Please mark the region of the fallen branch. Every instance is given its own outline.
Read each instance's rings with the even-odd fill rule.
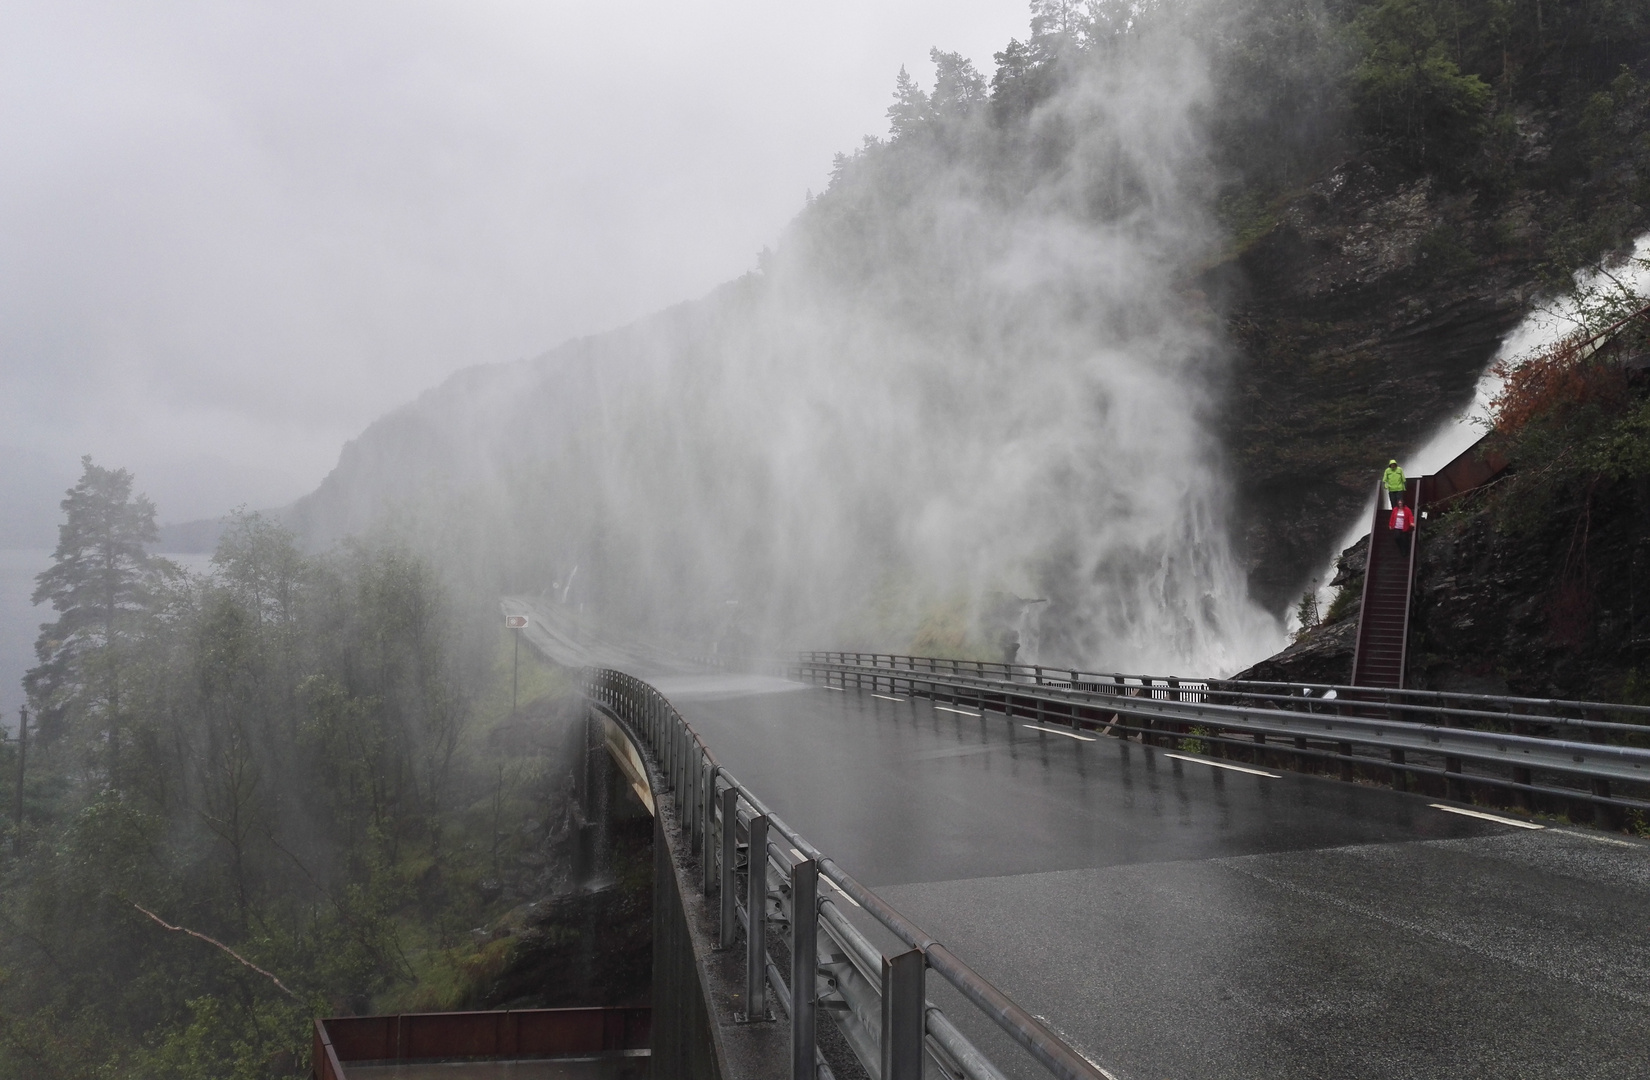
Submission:
[[[247,960],[234,950],[213,938],[188,928],[167,923],[157,915],[132,901],[132,906],[168,931],[183,933],[203,941],[223,951],[246,967],[269,979],[275,986],[295,1000],[299,1000],[297,995],[285,986],[277,976]]]

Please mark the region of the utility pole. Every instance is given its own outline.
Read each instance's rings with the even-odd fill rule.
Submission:
[[[24,786],[29,712],[26,705],[20,708],[20,722],[18,734],[18,764],[15,797],[15,813],[14,854],[21,854],[23,842],[24,802]]]

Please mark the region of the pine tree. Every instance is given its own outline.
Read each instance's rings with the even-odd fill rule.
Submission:
[[[1036,65],[1028,47],[1017,39],[1011,39],[1005,49],[993,55],[997,65],[991,84],[991,98],[995,115],[999,123],[1009,123],[1020,119],[1029,113],[1035,102],[1034,94],[1035,90],[1033,75]]]
[[[123,645],[134,635],[136,622],[150,604],[155,584],[171,565],[150,556],[144,546],[157,538],[154,504],[145,496],[132,494],[132,476],[127,470],[97,467],[89,455],[82,458],[83,475],[60,504],[66,516],[60,528],[53,566],[39,575],[32,601],[37,605],[49,601],[58,614],[56,622],[42,625],[35,652],[40,664],[25,674],[24,685],[37,711],[43,741],[60,737],[68,727],[85,724],[89,738],[105,740],[116,751],[120,740]]]
[[[985,81],[971,61],[954,52],[944,52],[936,48],[930,50],[930,58],[936,68],[936,81],[931,103],[933,113],[944,118],[967,116],[975,107],[986,99]]]
[[[891,122],[890,133],[894,140],[921,129],[929,119],[930,113],[928,96],[902,66],[896,80],[895,100],[886,113]]]

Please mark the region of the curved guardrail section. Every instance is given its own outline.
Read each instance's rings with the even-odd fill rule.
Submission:
[[[1244,754],[1279,753],[1339,763],[1347,780],[1355,767],[1388,769],[1394,786],[1403,787],[1408,776],[1441,777],[1453,792],[1474,785],[1592,804],[1613,813],[1650,811],[1650,707],[1602,703],[1395,689],[1092,673],[1063,668],[853,652],[808,652],[789,668],[801,680],[938,698],[1041,723],[1056,722],[1173,746],[1190,739],[1215,748],[1240,748]]]
[[[591,669],[585,673],[584,697],[625,728],[651,756],[668,790],[674,793],[684,839],[700,857],[705,896],[719,893],[721,947],[733,948],[742,930],[746,948],[745,1018],[764,1017],[771,1001],[789,1016],[792,1080],[832,1076],[815,1042],[817,1012],[828,1012],[869,1074],[884,1080],[923,1080],[925,1060],[947,1077],[971,1080],[1005,1080],[1004,1074],[925,995],[926,972],[937,972],[1053,1076],[1066,1080],[1105,1080],[1109,1077],[937,941],[854,878],[782,820],[720,764],[697,733],[656,689],[631,675],[608,669]],[[861,908],[908,949],[888,957],[855,927],[837,901],[819,890],[821,878],[842,897]]]

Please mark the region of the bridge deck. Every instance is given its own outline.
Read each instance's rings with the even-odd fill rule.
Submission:
[[[656,674],[652,679],[732,770],[815,843],[951,947],[1033,1013],[1040,1014],[1122,1080],[1253,1077],[1642,1076],[1650,1040],[1644,1021],[1650,986],[1650,845],[1563,829],[1530,831],[1433,810],[1422,797],[1279,771],[1275,778],[1227,770],[1105,737],[1088,743],[991,714],[972,717],[917,699],[899,701],[766,679]],[[1024,1059],[936,979],[929,992],[975,1040],[1005,1064]]]

